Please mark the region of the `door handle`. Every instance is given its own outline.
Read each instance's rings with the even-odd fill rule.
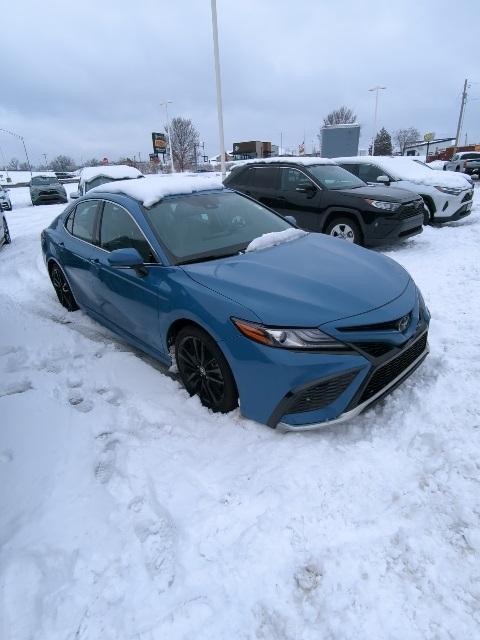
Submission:
[[[100,260],[98,258],[94,258],[89,260],[91,264],[98,265],[100,264]]]
[[[65,247],[64,242],[59,242],[59,244],[58,242],[59,246],[64,247],[64,245]]]

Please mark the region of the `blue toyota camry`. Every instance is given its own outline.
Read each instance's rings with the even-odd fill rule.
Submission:
[[[168,366],[175,362],[186,390],[214,411],[228,412],[240,404],[242,415],[273,427],[302,430],[339,423],[361,412],[406,379],[428,354],[427,334],[430,316],[419,289],[405,270],[391,259],[347,242],[316,233],[303,233],[282,217],[249,198],[222,187],[221,183],[202,177],[164,176],[101,185],[66,208],[42,234],[42,248],[49,275],[60,303],[70,311],[81,308],[98,321]]]

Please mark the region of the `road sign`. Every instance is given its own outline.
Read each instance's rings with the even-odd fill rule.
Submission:
[[[152,132],[152,136],[153,150],[155,154],[159,153],[164,154],[166,153],[167,143],[166,136],[164,133],[160,133]]]
[[[431,142],[433,141],[435,137],[435,133],[433,132],[429,132],[424,134],[424,141],[427,142]]]

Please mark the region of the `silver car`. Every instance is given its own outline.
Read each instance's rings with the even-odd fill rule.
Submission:
[[[8,194],[8,191],[4,189],[4,187],[0,185],[0,208],[3,207],[3,210],[7,211],[11,211],[12,210],[12,206],[10,198]]]
[[[32,178],[30,184],[30,194],[32,203],[34,206],[38,204],[52,202],[60,202],[64,203],[68,202],[68,199],[65,188],[55,176],[41,175],[37,175]]]

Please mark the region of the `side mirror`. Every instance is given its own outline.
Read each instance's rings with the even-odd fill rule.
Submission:
[[[295,226],[297,226],[297,221],[295,217],[290,215],[286,215],[288,216],[284,216],[285,220],[286,220],[290,223]]]
[[[148,271],[143,262],[143,259],[136,248],[125,248],[123,249],[118,249],[111,252],[108,257],[108,263],[113,267],[125,267],[134,269],[141,276],[147,275]]]
[[[80,194],[78,190],[70,193],[70,199],[76,199],[80,197]]]
[[[312,195],[316,192],[316,188],[314,184],[311,182],[306,182],[304,183],[300,183],[295,189],[296,192],[305,193]]]
[[[390,184],[391,180],[387,175],[381,175],[377,177],[377,182],[382,183],[388,185]]]

